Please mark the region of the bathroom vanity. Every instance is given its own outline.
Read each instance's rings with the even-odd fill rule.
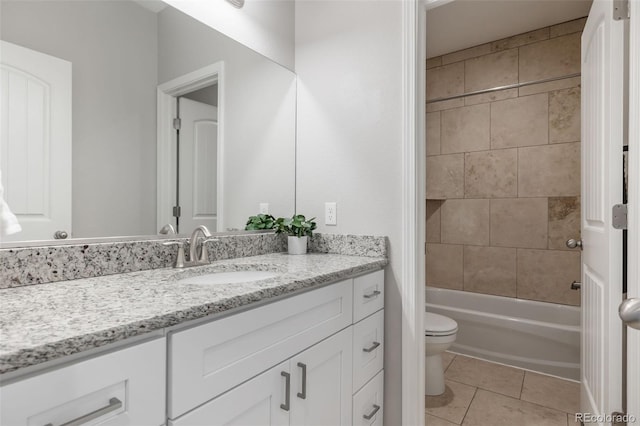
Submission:
[[[22,333],[8,333],[1,350],[0,424],[10,425],[39,425],[86,424],[125,425],[284,424],[382,425],[383,403],[384,295],[384,258],[320,254],[297,256],[271,254],[216,262],[204,267],[181,270],[163,269],[69,281],[12,289],[2,321],[11,320],[11,312],[33,306],[14,327]],[[255,269],[276,272],[278,276],[246,283],[222,284],[185,284],[198,275]],[[30,340],[17,337],[29,330]],[[64,298],[73,292],[76,302]]]

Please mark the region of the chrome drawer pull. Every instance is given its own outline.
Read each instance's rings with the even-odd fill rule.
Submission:
[[[363,415],[363,418],[367,420],[369,420],[373,418],[374,417],[381,407],[378,405],[374,404],[373,407],[374,407],[371,413]]]
[[[381,294],[381,292],[377,290],[376,290],[372,292],[373,293],[363,295],[363,296],[365,299],[369,299],[374,298]]]
[[[77,418],[59,426],[79,426],[113,411],[115,411],[122,407],[122,402],[117,398],[114,397],[109,400],[109,405]],[[48,423],[44,426],[53,426],[53,423]]]
[[[290,407],[290,374],[286,372],[282,371],[284,372],[281,372],[281,376],[285,377],[286,381],[285,388],[285,403],[280,405],[280,408],[286,411],[289,411]]]
[[[377,348],[382,344],[374,341],[372,345],[368,348],[362,348],[363,352],[369,353],[376,349]]]
[[[301,398],[302,399],[306,399],[307,379],[307,368],[306,364],[299,362],[296,365],[302,369],[302,392],[297,392],[297,397]]]

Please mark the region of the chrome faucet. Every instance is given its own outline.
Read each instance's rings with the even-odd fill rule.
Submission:
[[[207,227],[203,225],[199,225],[192,233],[189,241],[190,245],[190,249],[189,262],[197,262],[200,264],[204,264],[209,263],[208,254],[206,246],[206,243],[210,241],[218,241],[217,239],[213,239],[211,234]],[[204,239],[199,243],[199,237],[201,234]]]
[[[217,239],[213,238],[210,232],[206,226],[200,225],[193,231],[189,240],[188,241],[190,245],[189,254],[189,261],[185,260],[184,249],[184,241],[172,241],[163,243],[163,245],[178,245],[178,252],[174,268],[180,268],[210,264],[206,243],[212,241],[220,241]],[[200,239],[201,234],[204,239]]]

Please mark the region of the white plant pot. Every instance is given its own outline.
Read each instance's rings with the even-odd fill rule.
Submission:
[[[288,236],[288,253],[291,255],[298,255],[307,253],[307,248],[308,238],[307,236],[301,237],[292,236]]]

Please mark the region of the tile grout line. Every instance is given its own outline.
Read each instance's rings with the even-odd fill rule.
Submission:
[[[471,400],[465,411],[465,413],[460,424],[461,426],[463,423],[467,416],[471,406],[473,403],[477,394],[479,388],[477,387],[475,387],[474,393],[472,398],[471,399]]]

